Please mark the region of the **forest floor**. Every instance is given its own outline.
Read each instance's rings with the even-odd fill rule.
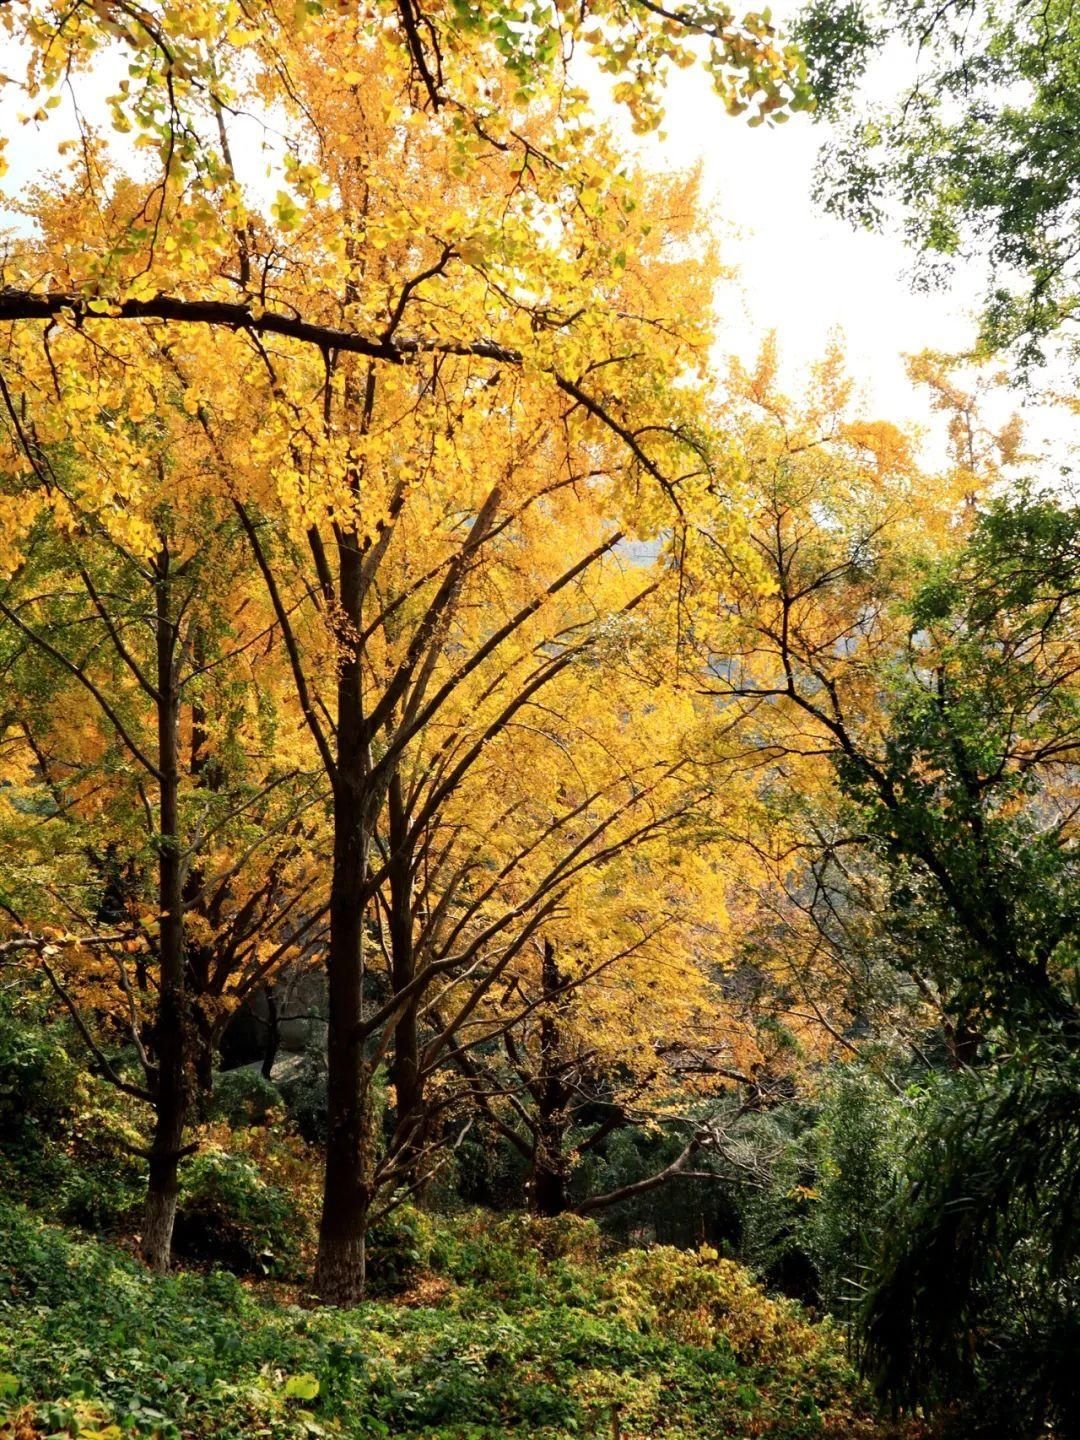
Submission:
[[[426,1440],[560,1440],[584,1436],[681,1440],[884,1436],[834,1329],[812,1323],[795,1305],[767,1297],[743,1268],[706,1250],[695,1254],[662,1247],[606,1253],[594,1225],[576,1220],[549,1222],[468,1214],[431,1222],[422,1264],[399,1295],[344,1312],[309,1306],[300,1290],[240,1279],[224,1271],[152,1277],[121,1247],[46,1222],[27,1208],[0,1201],[0,1433],[8,1440],[69,1436],[81,1440],[124,1440],[127,1436],[228,1440],[422,1437]]]

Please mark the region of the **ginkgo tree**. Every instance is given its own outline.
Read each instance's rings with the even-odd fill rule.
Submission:
[[[8,763],[24,771],[18,807],[24,814],[7,843],[65,816],[76,867],[64,874],[37,872],[36,895],[26,887],[12,915],[30,935],[61,919],[69,936],[86,942],[32,950],[91,1050],[94,1065],[107,1080],[152,1107],[153,1119],[143,1249],[155,1269],[168,1265],[179,1162],[189,1148],[183,1136],[200,1088],[207,1087],[216,1039],[234,1006],[283,962],[312,924],[303,907],[316,886],[303,852],[313,801],[311,777],[274,738],[279,718],[273,705],[274,656],[266,657],[267,624],[223,560],[235,543],[236,517],[196,501],[182,514],[173,504],[179,454],[162,445],[167,415],[141,440],[150,458],[143,526],[132,527],[130,514],[101,502],[97,488],[98,426],[88,420],[71,446],[53,447],[40,430],[29,445],[35,476],[52,502],[24,540],[24,556],[0,592],[8,671],[17,696],[5,732]],[[85,999],[111,1019],[138,1059],[141,1078],[122,1073],[98,1038]],[[63,345],[53,354],[62,395]]]
[[[738,529],[737,505],[716,484],[700,405],[714,264],[698,236],[692,184],[651,186],[623,163],[563,79],[562,63],[538,29],[515,32],[550,60],[525,87],[516,60],[489,68],[502,34],[464,11],[451,28],[419,27],[442,55],[447,102],[417,86],[416,7],[259,7],[228,4],[7,7],[3,23],[29,50],[28,85],[43,117],[62,84],[73,98],[77,133],[64,170],[20,201],[31,227],[5,260],[0,318],[14,322],[5,340],[3,404],[14,479],[5,498],[16,564],[20,531],[49,497],[36,471],[36,434],[54,448],[91,422],[112,448],[98,472],[123,523],[147,533],[145,457],[131,428],[178,394],[201,462],[191,488],[230,504],[262,581],[304,726],[331,793],[333,834],[329,903],[330,1135],[317,1287],[328,1299],[351,1300],[361,1285],[367,1155],[366,1062],[358,1033],[366,912],[376,888],[371,843],[399,755],[456,690],[588,564],[618,544],[621,526],[647,535],[676,512],[702,504],[719,530]],[[608,525],[594,542],[522,571],[517,610],[497,605],[490,621],[458,636],[465,599],[497,546],[508,547],[523,516],[578,535]],[[776,48],[767,22],[722,26],[701,9],[688,28],[715,29],[717,70],[752,88],[769,115],[799,98],[797,57]],[[635,56],[679,58],[678,22],[649,11],[644,33],[616,7],[598,6],[586,43],[632,78],[630,100],[650,90]],[[120,147],[94,123],[92,81],[113,54],[130,72],[104,104]],[[234,140],[241,119],[267,135],[271,183],[256,178]],[[407,586],[384,601],[386,567],[406,544],[415,563]],[[63,403],[55,404],[57,349],[65,350]],[[558,11],[569,36],[582,24]],[[64,385],[69,368],[88,381]]]
[[[536,0],[522,6],[507,3],[430,5],[418,0],[367,0],[356,5],[309,0],[254,5],[242,0],[187,0],[183,5],[105,0],[75,0],[75,4],[23,0],[4,7],[4,29],[29,47],[25,119],[41,123],[56,104],[55,87],[82,77],[104,52],[128,57],[129,74],[108,97],[112,123],[160,150],[163,176],[176,166],[189,166],[197,182],[213,190],[220,178],[219,164],[205,142],[221,112],[231,112],[236,82],[252,56],[290,99],[290,64],[299,36],[337,26],[378,40],[409,107],[447,115],[468,145],[496,143],[525,159],[542,157],[498,104],[498,89],[521,107],[556,86],[568,118],[588,111],[588,97],[570,74],[575,51],[582,48],[613,80],[614,98],[628,107],[637,131],[653,129],[662,119],[665,84],[673,67],[703,64],[729,114],[749,113],[752,122],[779,121],[813,103],[799,47],[783,37],[767,10],[737,15],[726,6],[695,0],[669,7],[652,0],[589,0],[583,4]],[[345,68],[340,77],[351,84],[360,72]]]
[[[687,526],[686,583],[696,620],[687,637],[698,653],[698,685],[717,705],[717,725],[733,728],[756,764],[762,804],[775,815],[775,830],[745,837],[763,858],[761,904],[753,922],[757,962],[791,998],[786,1023],[850,1050],[845,1035],[864,998],[847,967],[868,939],[872,910],[883,902],[874,865],[864,872],[859,822],[836,789],[837,769],[856,748],[862,755],[880,752],[887,667],[906,641],[903,599],[918,583],[924,567],[964,535],[974,497],[990,483],[985,457],[1016,450],[1012,424],[997,436],[983,430],[966,392],[954,385],[937,357],[922,357],[913,368],[929,379],[950,415],[956,460],[946,473],[929,477],[920,469],[913,438],[891,423],[866,421],[855,409],[842,351],[835,346],[817,368],[803,397],[791,398],[780,385],[776,342],[770,340],[753,368],[733,367],[726,407],[729,463],[743,486],[748,530],[738,550],[704,523]],[[845,931],[844,909],[855,906],[854,927]]]
[[[664,617],[677,586],[671,574],[637,608],[597,632],[586,618],[569,627],[564,611],[558,658],[572,661],[539,687],[499,684],[480,673],[481,694],[468,693],[458,713],[438,717],[390,782],[385,833],[375,839],[387,856],[387,887],[377,907],[393,994],[409,1000],[396,1019],[392,1075],[397,1123],[391,1143],[423,1184],[426,1144],[432,1139],[432,1089],[440,1114],[464,1099],[478,1104],[483,1123],[512,1141],[530,1161],[532,1195],[550,1211],[546,1182],[567,1167],[553,1140],[568,1126],[568,1106],[553,1102],[541,1124],[529,1117],[541,1085],[526,1063],[538,1024],[550,1034],[558,1010],[563,1040],[589,1035],[590,1071],[596,1078],[622,1072],[627,1090],[650,1091],[663,1068],[657,1053],[677,1037],[700,1039],[701,1017],[719,1007],[708,977],[727,943],[724,898],[730,880],[720,857],[700,854],[705,814],[715,798],[714,782],[695,762],[696,706],[672,684]],[[595,579],[577,604],[604,613]],[[661,975],[678,1001],[654,1003]],[[640,566],[621,582],[641,585]]]

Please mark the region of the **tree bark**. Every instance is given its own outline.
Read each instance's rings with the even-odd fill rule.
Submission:
[[[196,1113],[200,1121],[207,1119],[213,1088],[216,1034],[206,1003],[210,995],[215,953],[212,943],[185,944],[185,972],[191,1029]],[[190,709],[190,746],[187,772],[198,785],[212,792],[220,790],[223,777],[218,762],[207,757],[206,748],[209,737],[205,706],[196,699]],[[183,878],[183,901],[185,912],[205,912],[205,876],[197,860]],[[204,633],[196,628],[193,641],[193,659],[196,667],[202,667],[207,659]]]
[[[315,1291],[324,1302],[348,1307],[362,1300],[365,1277],[365,1244],[373,1165],[373,1130],[371,1114],[371,1077],[355,1034],[361,1019],[363,972],[363,883],[366,867],[367,847],[359,796],[353,786],[339,783],[335,797],[335,847],[331,900],[331,930],[328,963],[328,1129],[323,1201],[315,1279]]]
[[[163,1274],[169,1267],[178,1188],[178,1170],[190,1099],[187,1066],[187,1000],[185,978],[183,906],[183,867],[179,830],[179,699],[176,664],[176,628],[171,613],[170,557],[166,546],[159,555],[155,596],[160,833],[159,838],[159,916],[160,986],[154,1037],[157,1065],[154,1132],[150,1149],[148,1188],[141,1250],[150,1269]]]
[[[188,995],[188,1011],[191,1027],[191,1037],[194,1053],[192,1065],[194,1080],[196,1114],[200,1122],[208,1118],[213,1092],[213,1082],[215,1054],[215,1038],[214,1027],[201,1001],[194,1000]]]
[[[567,1121],[566,1109],[568,1098],[565,1082],[557,1009],[561,981],[554,944],[545,939],[541,971],[541,985],[544,1002],[541,1008],[540,1029],[540,1066],[536,1093],[538,1118],[529,1189],[531,1208],[534,1214],[544,1217],[557,1217],[569,1208],[568,1178],[568,1161],[564,1150]]]
[[[365,1278],[366,1236],[374,1167],[374,1133],[370,1071],[356,1036],[362,1016],[364,921],[372,804],[366,789],[369,769],[364,721],[360,659],[354,639],[360,628],[361,570],[359,538],[354,534],[343,534],[338,544],[342,647],[337,692],[337,748],[333,800],[334,852],[331,882],[328,970],[328,1129],[323,1199],[314,1290],[324,1302],[347,1307],[362,1300]]]
[[[272,1080],[273,1069],[280,1043],[280,1017],[276,998],[272,985],[266,985],[264,991],[267,1007],[267,1034],[261,1066],[261,1076],[268,1081]]]
[[[406,811],[400,774],[396,770],[390,781],[388,796],[390,860],[388,870],[390,905],[389,933],[393,989],[395,994],[403,992],[415,975],[415,957],[413,927],[412,856],[407,847],[409,820]],[[415,1184],[418,1178],[417,1168],[424,1146],[424,1088],[421,1074],[418,1015],[420,1001],[418,996],[404,1009],[396,1024],[394,1035],[394,1057],[391,1072],[396,1111],[395,1143],[400,1147],[401,1162],[408,1183]]]

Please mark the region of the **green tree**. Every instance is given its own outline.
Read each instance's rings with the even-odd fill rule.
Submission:
[[[990,351],[1009,347],[1025,367],[1042,359],[1048,340],[1063,339],[1076,355],[1069,327],[1080,300],[1080,254],[1075,243],[1080,210],[1080,19],[1066,0],[1031,6],[1004,0],[856,0],[838,7],[812,2],[802,15],[798,33],[807,50],[820,113],[836,122],[836,137],[823,146],[818,191],[828,207],[862,225],[875,226],[901,219],[906,236],[923,257],[922,279],[943,278],[954,264],[977,258],[989,266],[982,341]],[[900,42],[906,75],[900,93],[882,101],[859,81],[882,48]]]
[[[1022,494],[980,515],[959,555],[930,575],[913,600],[908,650],[887,675],[885,744],[874,754],[855,742],[837,758],[841,784],[861,805],[866,823],[893,869],[892,921],[900,962],[927,967],[945,998],[960,1070],[937,1089],[927,1129],[909,1161],[909,1178],[890,1213],[863,1315],[866,1359],[881,1388],[896,1400],[959,1409],[966,1434],[1075,1434],[1080,1412],[1074,1364],[1080,1257],[1078,986],[1080,886],[1076,777],[1080,746],[1076,605],[1080,594],[1080,513],[1049,498]]]
[[[896,966],[941,1016],[948,1060],[933,1123],[907,1158],[908,1182],[879,1222],[883,1244],[867,1248],[870,1288],[864,1313],[866,1360],[884,1391],[899,1402],[959,1407],[966,1435],[986,1420],[992,1434],[1035,1435],[1048,1423],[1075,1429],[1069,1338],[1076,1267],[1077,961],[1080,865],[1078,841],[1080,510],[1023,488],[979,508],[975,495],[1000,481],[995,465],[975,454],[931,490],[854,464],[864,445],[884,446],[887,434],[858,426],[777,437],[766,424],[755,481],[762,503],[751,534],[768,586],[734,555],[716,573],[723,590],[710,686],[730,720],[735,707],[788,773],[807,782],[824,759],[839,784],[827,838],[847,889],[819,867],[791,902],[832,912],[826,940],[808,953],[845,960],[840,897],[867,890]],[[758,408],[777,407],[765,375],[755,384]]]

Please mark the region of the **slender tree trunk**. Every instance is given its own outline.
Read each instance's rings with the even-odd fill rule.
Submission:
[[[202,1003],[190,1000],[188,1007],[191,1024],[191,1035],[194,1051],[193,1063],[196,1113],[200,1121],[207,1119],[213,1092],[213,1078],[215,1054],[215,1035],[213,1025]]]
[[[363,1297],[367,1222],[371,1200],[375,1142],[370,1071],[356,1034],[362,1017],[365,888],[368,868],[370,801],[367,792],[367,742],[364,728],[360,660],[351,637],[360,628],[360,548],[356,535],[346,535],[339,544],[340,608],[347,626],[339,672],[337,703],[337,754],[334,790],[334,851],[330,904],[330,939],[328,961],[328,1129],[323,1201],[315,1279],[315,1291],[327,1304],[354,1305]]]
[[[396,771],[390,782],[388,794],[390,862],[389,869],[390,914],[389,933],[394,994],[402,993],[416,973],[413,928],[412,857],[407,848],[409,818],[405,809],[401,777]],[[395,1027],[394,1040],[394,1058],[391,1072],[397,1119],[395,1135],[408,1180],[414,1184],[417,1179],[417,1168],[424,1146],[424,1090],[420,1069],[420,1053],[417,997],[402,1013]]]
[[[561,979],[553,943],[545,939],[541,973],[543,1002],[540,1023],[540,1070],[536,1092],[538,1119],[529,1191],[532,1211],[539,1216],[554,1217],[565,1213],[569,1206],[568,1181],[568,1163],[564,1148],[567,1120],[566,1109],[568,1098],[565,1082],[557,1009]]]
[[[335,850],[331,900],[331,930],[328,963],[328,1127],[323,1203],[315,1281],[316,1293],[327,1303],[350,1306],[362,1299],[365,1274],[365,1245],[373,1154],[370,1075],[355,1033],[360,1022],[363,976],[363,882],[366,869],[366,838],[357,794],[351,786],[339,785],[335,801]]]
[[[261,1067],[261,1075],[268,1081],[272,1079],[273,1068],[280,1044],[280,1015],[272,985],[266,985],[264,991],[267,1007],[267,1034]]]
[[[166,548],[159,558],[156,598],[157,702],[160,829],[159,846],[159,910],[160,986],[155,1029],[157,1071],[155,1127],[150,1152],[148,1189],[141,1248],[149,1267],[160,1274],[168,1270],[178,1190],[178,1169],[190,1099],[187,1071],[187,1036],[188,1026],[183,923],[183,868],[179,831],[179,769],[178,758],[179,702],[176,668],[176,628],[171,614],[169,556]]]
[[[552,1218],[563,1215],[569,1207],[568,1187],[561,1149],[562,1135],[557,1129],[542,1127],[538,1136],[531,1190],[532,1212],[538,1216]]]
[[[185,972],[194,1051],[193,1063],[196,1111],[200,1121],[206,1119],[212,1095],[216,1037],[213,1024],[207,1012],[206,1000],[210,996],[215,954],[212,944],[186,945],[185,956]],[[209,759],[205,751],[209,737],[205,707],[197,700],[191,704],[190,747],[187,772],[198,785],[212,792],[219,791],[223,779],[219,764]],[[205,912],[205,877],[200,864],[195,863],[184,878],[183,897],[185,912]],[[193,662],[198,667],[203,666],[207,659],[204,633],[197,628],[193,641]]]
[[[420,1071],[420,1051],[418,1013],[419,1001],[413,1001],[403,1013],[395,1028],[394,1045],[394,1059],[391,1075],[394,1089],[397,1114],[396,1134],[400,1145],[401,1163],[406,1185],[416,1185],[420,1179],[420,1170],[423,1154],[430,1138],[428,1131],[425,1090]]]

